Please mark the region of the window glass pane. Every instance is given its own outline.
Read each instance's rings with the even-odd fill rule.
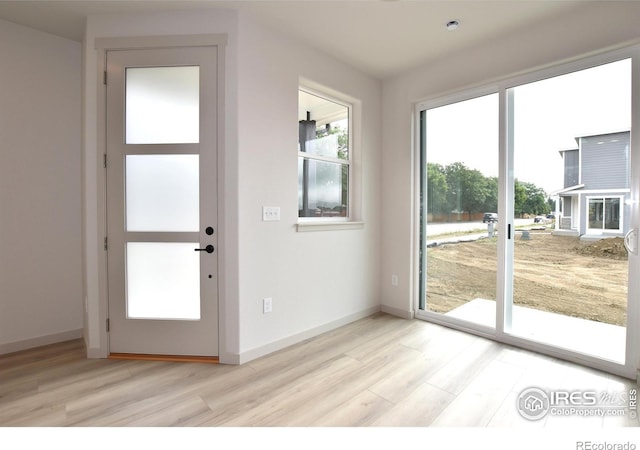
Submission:
[[[349,165],[322,161],[328,158],[349,161],[350,155],[349,116],[350,108],[337,102],[300,90],[299,95],[299,141],[298,150],[305,155],[298,158],[298,201],[299,217],[348,217],[349,181]]]
[[[176,67],[126,68],[126,144],[132,144],[195,143],[199,142],[199,67],[195,66]]]
[[[196,243],[149,243],[129,242],[127,246],[127,318],[137,319],[194,320],[200,320],[200,253],[193,250],[200,245]]]
[[[515,227],[513,237],[513,294],[505,299],[512,316],[506,315],[505,330],[520,337],[619,362],[624,362],[629,266],[622,242],[624,234],[625,200],[629,198],[629,163],[632,82],[631,59],[626,59],[548,78],[509,89],[507,97],[512,100]]]
[[[347,165],[311,160],[300,157],[298,161],[299,172],[298,181],[298,195],[299,217],[347,217],[348,181],[349,171]]]
[[[498,180],[499,100],[498,93],[426,110],[422,116],[423,126],[421,130],[422,156],[421,172],[422,196],[421,248],[422,270],[420,274],[421,296],[419,308],[495,328],[498,233],[504,231],[503,218],[498,215]]]
[[[339,154],[338,134],[334,134],[330,135],[326,135],[318,137],[312,140],[307,141],[305,147],[305,152],[314,155],[333,157],[337,158]]]
[[[620,198],[605,198],[605,207],[604,228],[610,230],[618,230],[620,227]]]
[[[338,158],[348,160],[349,156],[349,108],[345,106],[324,98],[299,90],[299,150],[313,155]]]
[[[126,155],[126,215],[127,231],[199,231],[199,155]]]
[[[589,228],[594,229],[602,229],[603,200],[602,199],[589,199]]]

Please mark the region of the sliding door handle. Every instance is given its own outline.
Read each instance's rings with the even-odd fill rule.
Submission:
[[[634,255],[638,255],[638,242],[636,229],[632,227],[626,234],[624,238],[624,245],[628,252]]]

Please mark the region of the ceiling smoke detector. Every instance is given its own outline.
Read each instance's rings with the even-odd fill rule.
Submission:
[[[446,25],[446,29],[450,31],[456,30],[458,28],[459,24],[460,23],[456,20],[450,20]]]

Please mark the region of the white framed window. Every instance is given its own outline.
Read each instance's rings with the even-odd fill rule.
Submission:
[[[622,232],[622,220],[623,209],[621,206],[625,197],[619,196],[611,196],[609,197],[587,197],[588,219],[587,225],[590,232]]]
[[[352,125],[353,117],[353,104],[310,88],[299,87],[298,114],[299,134],[298,147],[298,215],[300,223],[311,222],[347,222],[352,217],[353,151]]]

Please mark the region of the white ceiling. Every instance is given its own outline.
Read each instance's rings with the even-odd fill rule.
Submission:
[[[588,3],[584,0],[512,0],[508,1],[460,0],[437,1],[427,0],[329,0],[189,1],[185,0],[163,1],[154,0],[132,1],[99,0],[81,1],[39,1],[22,0],[18,1],[0,1],[0,18],[81,42],[84,29],[84,19],[88,14],[105,13],[220,8],[232,8],[251,14],[294,39],[298,39],[380,79],[391,77],[411,68],[428,63],[446,54],[461,51],[501,37],[505,38],[519,29],[532,26],[558,16],[567,15]],[[446,30],[445,24],[452,19],[460,21],[460,28],[451,32]]]

